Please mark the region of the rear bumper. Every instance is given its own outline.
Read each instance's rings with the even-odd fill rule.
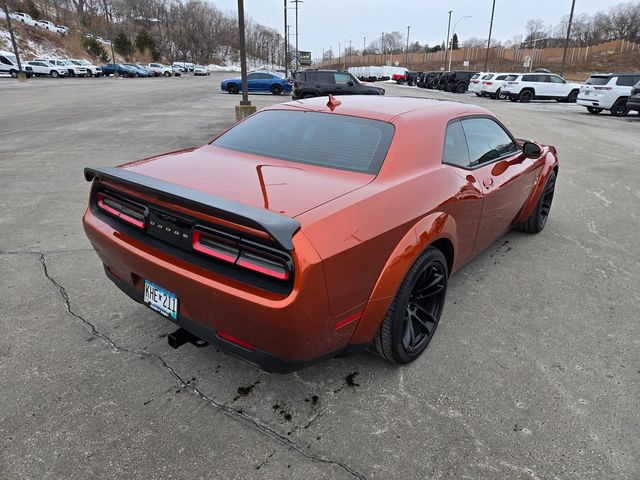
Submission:
[[[249,285],[176,257],[156,245],[147,244],[127,235],[126,229],[115,230],[113,226],[99,218],[89,209],[83,219],[84,229],[103,264],[112,271],[107,275],[119,288],[136,301],[142,303],[145,279],[176,294],[179,300],[178,323],[182,328],[232,354],[272,372],[285,372],[302,368],[321,359],[364,349],[365,346],[351,346],[349,343],[359,321],[341,324],[355,312],[351,311],[337,317],[330,313],[322,264],[313,247],[300,232],[294,237],[295,251],[295,278],[292,292],[285,294],[274,293]],[[252,346],[248,350],[219,337],[219,331]]]
[[[298,361],[290,361],[277,357],[270,353],[256,348],[248,349],[231,342],[220,337],[214,329],[182,315],[177,321],[166,319],[228,354],[254,365],[269,373],[287,374],[305,368],[326,359],[360,353],[366,350],[368,344],[354,345],[349,345],[343,348],[315,358]],[[140,304],[144,304],[142,292],[136,289],[130,284],[115,277],[105,266],[105,274],[117,287],[132,299]]]
[[[583,97],[579,96],[577,99],[577,104],[587,107],[593,107],[606,109],[610,109],[611,105],[608,103],[602,101],[596,97]]]

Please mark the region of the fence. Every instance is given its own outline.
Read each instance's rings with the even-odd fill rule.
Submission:
[[[445,51],[438,52],[399,54],[375,54],[355,55],[332,58],[316,63],[315,67],[342,67],[376,65],[400,65],[409,67],[414,66],[439,63],[444,67],[445,57]],[[525,63],[525,58],[530,57],[534,64],[545,63],[562,62],[563,48],[515,48],[493,47],[489,49],[489,60],[505,60]],[[566,61],[570,64],[593,57],[638,51],[640,55],[640,45],[623,39],[619,39],[592,46],[568,48]],[[461,64],[465,61],[469,61],[470,65],[483,64],[486,56],[487,49],[480,47],[453,50],[447,53],[447,62],[450,54],[452,63]]]

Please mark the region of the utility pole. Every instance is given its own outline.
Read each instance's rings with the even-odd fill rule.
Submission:
[[[296,61],[295,63],[296,67],[296,71],[299,70],[299,45],[298,12],[299,8],[298,5],[299,3],[303,3],[303,0],[290,0],[292,1],[290,2],[295,4],[295,15],[296,41],[295,46],[296,50],[295,55],[296,53]]]
[[[284,56],[285,78],[288,78],[288,36],[287,13],[287,0],[284,0],[284,26],[285,30],[284,35]]]
[[[349,67],[351,63],[352,49],[352,42],[350,39],[349,44],[349,63],[348,61]]]
[[[574,12],[575,4],[575,0],[572,0],[572,5],[570,13],[569,21],[564,46],[562,62],[560,72],[560,76],[564,76],[564,71],[566,60],[568,45],[569,42],[572,23]]]
[[[451,20],[451,15],[453,10],[450,10],[448,13],[449,16],[448,23],[447,40],[445,46],[445,54],[444,65],[446,68],[449,48],[449,39]],[[444,66],[443,69],[444,71]]]
[[[382,60],[382,64],[383,66],[385,62],[384,41],[384,32],[382,32],[381,35],[381,50]]]
[[[240,104],[235,107],[236,113],[236,120],[239,121],[250,115],[256,111],[256,107],[252,105],[248,98],[247,71],[246,48],[244,12],[244,0],[238,0],[238,16],[239,38],[241,69],[242,97]]]
[[[26,81],[26,74],[27,73],[23,72],[22,65],[20,60],[18,48],[16,43],[9,13],[8,5],[4,2],[3,7],[6,18],[8,30],[9,30],[11,40],[14,53],[18,66],[18,71],[16,77],[20,83]]]
[[[408,65],[409,61],[409,40],[410,30],[411,26],[407,26],[407,43],[405,53],[405,64]]]
[[[342,61],[341,49],[341,45],[339,42],[339,53],[338,60],[340,63],[339,63],[339,68]]]
[[[490,45],[492,33],[492,28],[494,19],[494,15],[495,7],[496,0],[493,0],[492,11],[491,16],[489,33],[485,58],[484,71],[486,72],[488,68],[488,64],[489,52]]]

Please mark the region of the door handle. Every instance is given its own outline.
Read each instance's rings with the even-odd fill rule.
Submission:
[[[494,182],[492,178],[485,178],[483,181],[483,185],[487,188],[489,188]]]

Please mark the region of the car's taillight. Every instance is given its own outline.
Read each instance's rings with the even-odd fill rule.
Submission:
[[[145,225],[145,209],[131,203],[109,195],[102,192],[97,192],[97,205],[99,209],[127,223],[140,229],[144,229]]]
[[[612,87],[600,86],[595,86],[594,89],[599,90],[612,90]]]
[[[483,82],[483,84],[488,85],[492,85],[493,83],[494,82],[486,81],[488,82]]]
[[[192,245],[194,250],[200,253],[217,259],[230,264],[234,264],[242,268],[283,281],[288,280],[290,276],[290,269],[287,261],[274,254],[244,244],[224,237],[211,232],[207,232],[198,229],[194,229],[192,235]]]

